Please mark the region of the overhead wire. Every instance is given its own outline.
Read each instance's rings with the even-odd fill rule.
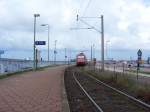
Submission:
[[[102,32],[98,30],[98,29],[86,22],[81,19],[79,20],[88,26],[92,29],[96,30],[96,31],[100,33]]]
[[[79,17],[86,18],[86,17],[84,17],[84,16],[91,4],[92,0],[89,0],[84,10],[83,14]],[[93,26],[87,23],[87,22],[85,23],[85,21],[83,22],[83,20],[81,20],[82,22],[85,23],[86,25],[88,25],[88,26]],[[101,32],[97,28],[93,27],[96,31]],[[98,18],[98,17],[87,17],[87,18]],[[94,24],[94,27],[97,22]],[[79,25],[77,26],[78,27]],[[81,5],[81,4],[80,4]],[[99,17],[100,18],[100,17]]]
[[[82,15],[83,16],[84,16],[88,9],[90,5],[92,0],[89,0],[87,6],[86,6]]]
[[[79,16],[84,16],[86,13],[91,4],[92,0],[89,0],[85,8],[84,10],[83,8],[83,13]],[[89,29],[91,29],[91,28],[96,30],[96,31],[100,32],[100,31],[91,25],[81,19],[80,20],[80,21],[90,27]],[[80,5],[80,10],[78,10],[78,15],[79,13],[80,12],[82,7],[81,8],[82,4],[82,1]],[[77,21],[76,27],[78,28],[79,26],[79,22]],[[76,29],[76,31],[76,37],[78,34]]]
[[[79,14],[81,10],[82,6],[82,5],[85,0],[80,0],[80,3],[79,8],[77,14]],[[79,31],[75,30],[76,33],[75,34],[76,38],[80,37],[78,36],[78,32]],[[78,21],[76,21],[76,27],[78,28],[80,26]]]

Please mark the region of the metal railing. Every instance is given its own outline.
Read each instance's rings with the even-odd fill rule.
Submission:
[[[130,66],[130,68],[127,64],[125,65],[121,63],[117,64],[105,64],[105,70],[107,71],[111,71],[115,74],[120,73],[120,75],[125,76],[127,76],[129,78],[134,79],[134,81],[136,81],[138,83],[142,83],[147,85],[147,84],[149,85],[150,84],[149,79],[150,81],[150,71],[149,69],[145,67],[141,67],[139,71],[137,73],[137,67],[135,66]],[[97,63],[96,68],[100,70],[101,70],[101,63]],[[143,73],[146,72],[148,73]]]
[[[9,73],[20,71],[29,70],[27,69],[32,69],[33,67],[33,60],[29,60],[17,59],[13,59],[1,58],[0,61],[0,75],[4,74]],[[38,67],[42,67],[52,65],[54,65],[54,61],[48,61],[50,62],[46,61],[42,61],[38,62]],[[55,64],[58,65],[64,64],[67,62],[63,61],[56,61]]]

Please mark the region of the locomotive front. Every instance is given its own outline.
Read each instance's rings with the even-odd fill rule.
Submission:
[[[86,57],[84,53],[81,53],[77,55],[76,60],[76,65],[79,66],[85,66],[87,62],[87,61]]]

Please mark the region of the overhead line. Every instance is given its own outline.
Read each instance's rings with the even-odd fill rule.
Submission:
[[[81,23],[82,22],[91,28],[95,30],[100,33],[102,32],[96,28],[88,23],[84,21],[80,18]]]
[[[83,17],[87,11],[87,9],[88,9],[90,5],[92,0],[89,0],[87,5],[82,15]]]

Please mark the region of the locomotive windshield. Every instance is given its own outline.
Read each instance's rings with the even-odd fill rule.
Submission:
[[[84,58],[84,56],[79,56],[76,58]]]

